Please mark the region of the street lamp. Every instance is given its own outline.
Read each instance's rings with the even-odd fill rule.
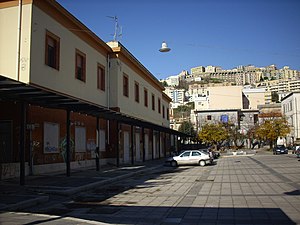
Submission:
[[[158,50],[161,52],[168,52],[172,49],[168,48],[168,47],[166,42],[164,40],[162,43],[162,47]]]

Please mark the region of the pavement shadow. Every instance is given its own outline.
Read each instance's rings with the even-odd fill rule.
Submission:
[[[295,196],[296,195],[300,195],[300,190],[296,189],[298,190],[295,190],[290,192],[286,192],[283,194]]]
[[[296,225],[281,209],[275,208],[237,208],[199,207],[175,207],[139,206],[129,205],[136,203],[131,202],[121,205],[103,205],[95,204],[91,203],[67,205],[70,210],[77,210],[77,214],[67,213],[59,218],[71,218],[69,217],[80,219],[89,224],[89,222],[98,222],[110,224],[158,224],[164,225],[179,224],[242,224],[251,224]],[[26,224],[41,224],[45,222],[51,222],[46,220],[37,220],[36,222],[28,223]],[[70,224],[76,224],[75,222]]]

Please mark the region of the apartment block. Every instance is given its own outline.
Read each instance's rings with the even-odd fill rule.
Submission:
[[[258,105],[261,105],[266,104],[266,92],[265,88],[256,88],[245,87],[242,91],[244,95],[244,99],[243,104],[244,102],[243,109],[258,109]]]
[[[267,91],[271,93],[271,92],[275,92],[279,94],[280,99],[284,98],[286,95],[292,92],[296,92],[300,91],[300,79],[278,79],[280,80],[275,80],[265,81],[258,84],[257,86],[262,87],[264,87],[266,90]]]
[[[199,84],[193,84],[189,86],[188,92],[190,100],[191,101],[195,102],[195,110],[222,109],[243,109],[243,103],[242,92],[243,86],[217,86],[219,85],[214,86]]]
[[[197,67],[191,68],[191,74],[194,74],[197,73],[195,74],[205,72],[205,67],[203,66],[199,66]]]
[[[172,100],[172,104],[181,105],[183,105],[185,101],[185,91],[186,93],[185,89],[179,89],[172,87],[166,87],[165,90],[165,94],[171,98]]]

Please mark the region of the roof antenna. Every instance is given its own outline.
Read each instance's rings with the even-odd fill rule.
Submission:
[[[109,18],[113,19],[115,23],[115,25],[113,37],[113,41],[118,41],[118,39],[122,37],[122,27],[120,26],[119,25],[117,16],[106,16]]]

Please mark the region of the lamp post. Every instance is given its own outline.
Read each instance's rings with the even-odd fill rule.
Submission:
[[[195,111],[195,115],[196,125],[196,131],[198,135],[198,115],[197,111]]]
[[[195,113],[196,127],[196,136],[197,144],[199,144],[198,135],[199,132],[198,127],[198,115],[197,111],[193,112]]]

